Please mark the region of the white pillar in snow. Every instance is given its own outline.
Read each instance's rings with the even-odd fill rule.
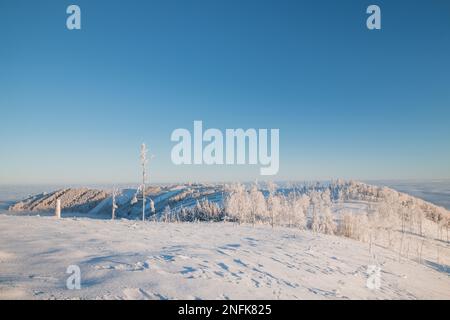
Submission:
[[[61,218],[61,200],[59,199],[56,200],[56,204],[55,215],[57,219]]]

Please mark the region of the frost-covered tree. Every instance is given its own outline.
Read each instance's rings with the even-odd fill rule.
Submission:
[[[170,222],[171,220],[171,209],[169,205],[167,205],[164,209],[163,214],[162,214],[164,222]]]
[[[363,214],[355,214],[349,211],[343,211],[341,214],[341,218],[339,222],[337,230],[337,234],[350,238],[361,241],[367,241],[368,226],[368,222],[367,215]]]
[[[256,184],[251,187],[249,198],[250,196],[250,216],[252,224],[255,224],[258,218],[263,217],[266,215],[266,202],[263,193],[259,190],[258,189]]]
[[[331,194],[330,189],[326,188],[321,194],[322,202],[322,206],[329,207],[331,207],[332,203]]]
[[[307,210],[309,206],[310,201],[308,196],[304,194],[300,196],[300,195],[294,193],[289,196],[288,203],[290,204],[289,209],[292,213],[293,219],[292,217],[292,222],[294,226],[302,229],[306,228],[307,218]]]
[[[392,247],[394,233],[397,229],[400,224],[400,217],[399,213],[400,207],[400,203],[397,194],[392,192],[388,188],[383,188],[380,192],[380,199],[377,206],[374,219],[372,219],[372,222],[375,222],[377,227],[379,231],[387,234],[387,245]]]
[[[195,207],[194,208],[193,216],[195,217],[195,220],[204,221],[218,221],[222,220],[223,216],[223,211],[216,203],[208,201],[208,199],[204,199],[201,201],[197,201],[197,203]]]
[[[116,203],[116,199],[117,191],[115,188],[112,193],[112,220],[114,220],[116,216],[115,213],[115,212],[118,207]]]
[[[292,192],[287,195],[281,195],[281,201],[282,205],[281,214],[283,216],[282,220],[282,224],[292,228],[295,224],[295,209],[294,209],[296,201],[296,197],[294,192]]]
[[[188,218],[188,216],[187,211],[185,207],[181,206],[180,212],[179,213],[179,217],[181,221],[191,221]]]
[[[245,222],[249,214],[251,206],[250,205],[250,201],[248,193],[243,185],[239,184],[235,184],[229,187],[229,193],[226,197],[224,201],[224,207],[225,213],[236,221],[240,223]]]
[[[284,225],[285,226],[292,227],[294,222],[294,214],[295,197],[293,193],[286,196],[281,193],[275,196],[279,199],[280,207],[280,208],[278,212],[278,219],[276,220],[276,224]]]
[[[319,223],[319,229],[321,233],[330,234],[334,234],[336,229],[336,226],[330,206],[325,205],[322,210]]]
[[[277,185],[272,181],[268,181],[266,184],[267,189],[268,193],[274,195],[276,193],[277,189]]]
[[[310,227],[312,231],[322,233],[330,234],[334,234],[336,229],[336,225],[334,219],[331,209],[332,204],[331,197],[330,189],[328,188],[321,192],[314,189],[310,194],[310,198],[312,215],[311,216]]]
[[[310,193],[311,211],[311,216],[310,229],[314,232],[320,232],[320,212],[322,208],[322,199],[319,191],[314,190]]]
[[[268,197],[267,200],[267,210],[270,217],[270,224],[273,228],[275,225],[279,216],[282,211],[282,205],[280,197],[276,195],[271,193]]]
[[[145,218],[145,201],[146,203],[145,194],[145,187],[147,175],[146,169],[148,162],[147,156],[148,150],[146,147],[145,143],[142,143],[141,146],[140,152],[140,156],[142,171],[142,219],[144,222]]]
[[[154,202],[151,198],[149,201],[151,202],[149,202],[150,208],[150,213],[152,216],[155,212]]]
[[[320,211],[319,228],[320,232],[327,234],[334,234],[335,232],[336,227],[331,209],[332,203],[331,198],[331,194],[329,189],[327,189],[321,194]]]
[[[354,229],[353,216],[351,212],[347,211],[343,212],[341,212],[341,217],[339,221],[338,228],[338,234],[345,237],[352,238],[353,238],[354,233]]]
[[[421,236],[423,236],[424,233],[423,228],[425,217],[425,213],[420,207],[416,206],[415,206],[413,214],[414,220],[417,227],[417,233]]]
[[[267,200],[267,212],[270,218],[270,223],[272,227],[273,228],[275,224],[276,217],[277,217],[281,209],[281,205],[280,200],[276,195],[277,186],[274,182],[270,181],[268,182],[267,183],[267,189],[269,193]]]
[[[133,196],[133,197],[130,202],[130,205],[134,205],[134,204],[138,203],[138,199],[137,198],[141,188],[140,185],[136,190],[136,191]]]

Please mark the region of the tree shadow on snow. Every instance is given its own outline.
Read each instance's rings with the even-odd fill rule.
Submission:
[[[443,264],[438,264],[438,263],[427,260],[425,260],[424,263],[427,266],[439,272],[444,273],[448,275],[450,275],[450,266]]]

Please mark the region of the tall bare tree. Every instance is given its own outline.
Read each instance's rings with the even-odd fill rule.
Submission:
[[[146,176],[147,174],[146,169],[148,162],[147,156],[148,150],[146,147],[145,143],[142,143],[141,146],[140,155],[142,170],[142,220],[145,221],[145,201],[146,203],[145,194],[145,190]]]
[[[113,189],[112,196],[112,220],[116,219],[115,218],[115,210],[119,207],[116,204],[116,200],[117,190],[115,189]]]

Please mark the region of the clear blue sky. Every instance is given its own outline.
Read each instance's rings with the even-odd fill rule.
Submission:
[[[126,1],[74,0],[43,1],[0,0],[0,183],[112,183],[137,181],[139,177],[139,146],[144,140],[156,157],[151,166],[151,180],[157,182],[196,180],[253,180],[259,177],[259,166],[174,166],[170,159],[170,133],[177,128],[192,128],[193,120],[203,120],[205,127],[226,128],[280,128],[280,170],[275,179],[327,179],[331,178],[394,179],[450,178],[450,2],[438,0],[402,1],[286,1],[250,0]],[[82,31],[66,30],[66,7],[72,3],[80,6],[82,11]],[[369,31],[366,27],[366,7],[377,3],[382,9],[382,31]]]

